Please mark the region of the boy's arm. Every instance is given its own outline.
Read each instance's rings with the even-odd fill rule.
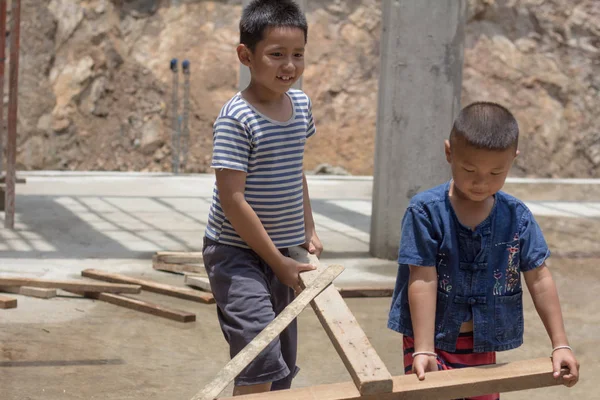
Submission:
[[[240,237],[271,267],[280,281],[296,290],[300,289],[298,272],[315,269],[312,265],[299,263],[288,257],[284,256],[276,247],[269,236],[256,213],[247,202],[244,195],[246,178],[246,173],[242,171],[226,169],[216,169],[216,180],[221,205],[227,217]]]
[[[545,327],[551,341],[553,349],[559,346],[568,346],[569,344],[565,330],[563,320],[557,289],[549,269],[544,265],[523,273],[528,288],[530,292],[536,309]],[[557,378],[560,374],[560,369],[562,365],[570,369],[570,373],[563,377],[566,386],[572,386],[577,382],[579,365],[570,349],[559,349],[552,353],[554,376]]]
[[[410,265],[410,275],[408,289],[408,295],[415,346],[414,353],[421,352],[434,353],[435,349],[435,320],[437,296],[437,272],[435,266],[425,267]],[[420,380],[424,379],[424,372],[429,371],[436,370],[436,359],[432,356],[425,355],[416,356],[413,360],[413,370],[417,375]]]
[[[323,250],[323,246],[321,242],[316,233],[315,225],[313,217],[308,188],[307,181],[305,174],[303,172],[303,204],[305,225],[306,237],[306,242],[304,246],[311,254],[315,254],[319,258]]]

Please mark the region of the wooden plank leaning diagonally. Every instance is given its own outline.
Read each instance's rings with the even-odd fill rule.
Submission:
[[[57,295],[57,290],[55,289],[43,288],[23,286],[0,286],[0,292],[4,292],[9,293],[18,294],[31,297],[42,298],[46,299],[56,297]]]
[[[321,385],[295,389],[227,398],[222,400],[335,400],[444,400],[451,398],[459,398],[479,396],[491,393],[501,393],[553,386],[562,384],[562,380],[553,378],[553,370],[551,358],[540,358],[493,365],[455,369],[428,373],[424,381],[419,381],[414,374],[393,377],[393,392],[370,395],[361,395],[353,383],[349,382]],[[566,374],[568,370],[563,370],[562,375]]]
[[[114,294],[88,292],[70,291],[71,292],[85,297],[102,301],[134,310],[161,317],[180,322],[192,322],[196,320],[196,315],[192,313],[175,309],[171,309],[154,303],[139,299],[136,299],[126,296]]]
[[[311,304],[322,325],[333,344],[361,394],[383,393],[392,391],[392,377],[385,365],[373,347],[352,313],[336,288],[332,285],[328,288],[317,298]],[[320,267],[319,259],[300,247],[290,248],[290,256],[299,262],[310,263]],[[299,276],[306,286],[311,282],[318,270],[305,272]]]
[[[156,282],[148,280],[144,280],[130,277],[121,274],[111,273],[94,269],[87,269],[82,271],[82,276],[110,282],[119,282],[140,285],[144,290],[179,298],[209,304],[215,302],[212,293],[205,293],[195,290]]]
[[[306,286],[304,290],[270,323],[220,371],[214,379],[192,398],[192,400],[212,400],[216,398],[238,374],[258,356],[302,311],[305,307],[329,285],[344,269],[341,265],[333,265],[321,270],[320,274],[312,279],[312,283]]]
[[[12,277],[8,278],[0,278],[0,286],[21,286],[49,288],[68,290],[75,290],[89,292],[123,293],[128,293],[135,294],[140,293],[141,289],[140,285],[122,284],[110,284],[85,281],[86,280],[58,280],[31,278]]]

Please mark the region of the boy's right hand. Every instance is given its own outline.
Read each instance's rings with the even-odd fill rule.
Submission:
[[[299,272],[314,270],[317,268],[312,264],[300,263],[289,257],[282,256],[279,265],[273,268],[276,276],[281,282],[290,287],[298,294],[301,290]]]
[[[423,355],[417,355],[413,360],[412,368],[412,372],[416,374],[419,380],[425,380],[425,372],[438,371],[437,358],[431,355],[427,355],[421,354]]]

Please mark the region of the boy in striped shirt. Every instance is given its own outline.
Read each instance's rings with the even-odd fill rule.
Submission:
[[[289,304],[300,289],[299,272],[314,269],[313,265],[298,263],[289,257],[288,247],[300,245],[319,256],[323,248],[315,230],[305,176],[303,172],[303,157],[306,140],[315,133],[310,100],[302,91],[291,88],[304,71],[304,52],[307,36],[307,24],[304,14],[292,0],[255,0],[244,9],[240,23],[240,44],[237,48],[238,59],[251,70],[251,82],[245,90],[237,94],[224,105],[213,127],[213,157],[211,167],[216,169],[216,183],[203,245],[204,261],[217,305],[219,321],[233,358]],[[297,328],[295,321],[235,379],[234,396],[289,388],[296,372]]]

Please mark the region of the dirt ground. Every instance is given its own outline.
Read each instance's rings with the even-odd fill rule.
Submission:
[[[215,307],[145,292],[138,297],[167,306],[196,313],[197,321],[193,323],[179,323],[100,302],[82,298],[62,292],[60,297],[46,300],[18,296],[18,309],[0,311],[0,400],[51,400],[92,399],[117,400],[188,400],[213,378],[229,359],[226,345],[218,326]],[[556,387],[503,394],[501,399],[560,400],[569,398],[587,400],[597,399],[600,386],[594,378],[600,374],[599,302],[600,284],[598,237],[600,222],[599,218],[538,217],[555,255],[548,262],[558,286],[570,341],[582,366],[580,383],[572,389]],[[84,227],[95,222],[80,215],[70,216],[52,207],[57,201],[67,205],[65,198],[46,197],[41,194],[65,189],[57,181],[43,183],[28,182],[27,194],[17,199],[33,208],[30,213],[46,211],[46,221],[32,220],[29,228],[16,231],[31,243],[44,239],[61,251],[60,241],[75,242],[80,239],[92,253],[75,253],[70,260],[49,252],[32,255],[23,250],[0,251],[0,274],[26,273],[41,276],[58,272],[74,280],[83,268],[97,268],[182,286],[182,276],[151,270],[150,252],[126,252],[124,248],[110,247],[108,243],[89,239]],[[350,381],[350,377],[310,307],[299,316],[299,365],[301,370],[294,383],[294,387]],[[403,374],[401,336],[386,328],[390,298],[347,299],[348,305],[392,375]],[[499,353],[498,362],[512,361],[549,356],[550,343],[529,297],[525,296],[525,344],[517,350]],[[553,193],[522,189],[523,195],[533,200],[551,199],[600,202],[599,194],[581,187],[578,191],[562,188]],[[132,183],[101,182],[97,193],[87,192],[85,186],[78,184],[77,190],[82,199],[94,200],[97,208],[101,210],[98,193],[121,193],[127,185],[132,192],[138,192]],[[346,246],[323,258],[323,263],[340,262],[348,266],[366,247],[365,243],[350,249]],[[392,262],[351,276],[360,278],[376,274],[389,281],[394,279],[395,270]],[[148,220],[160,221],[148,201],[140,204]],[[177,188],[173,185],[156,186],[154,190],[176,196]],[[359,182],[342,187],[355,192],[363,184]],[[54,220],[58,229],[49,233],[42,231]],[[100,254],[108,250],[121,259],[108,259]],[[106,225],[112,217],[106,208],[101,223]],[[197,190],[197,185],[183,182],[186,190]],[[332,193],[331,186],[323,184],[323,193]],[[341,259],[344,248],[349,251],[347,260]],[[174,232],[165,232],[164,238],[174,238]],[[178,221],[178,229],[190,229]],[[5,229],[0,234],[9,243]],[[316,224],[325,226],[325,220],[319,219]],[[222,395],[231,395],[231,386]],[[137,219],[142,214],[129,213]],[[362,222],[368,228],[368,218]]]

